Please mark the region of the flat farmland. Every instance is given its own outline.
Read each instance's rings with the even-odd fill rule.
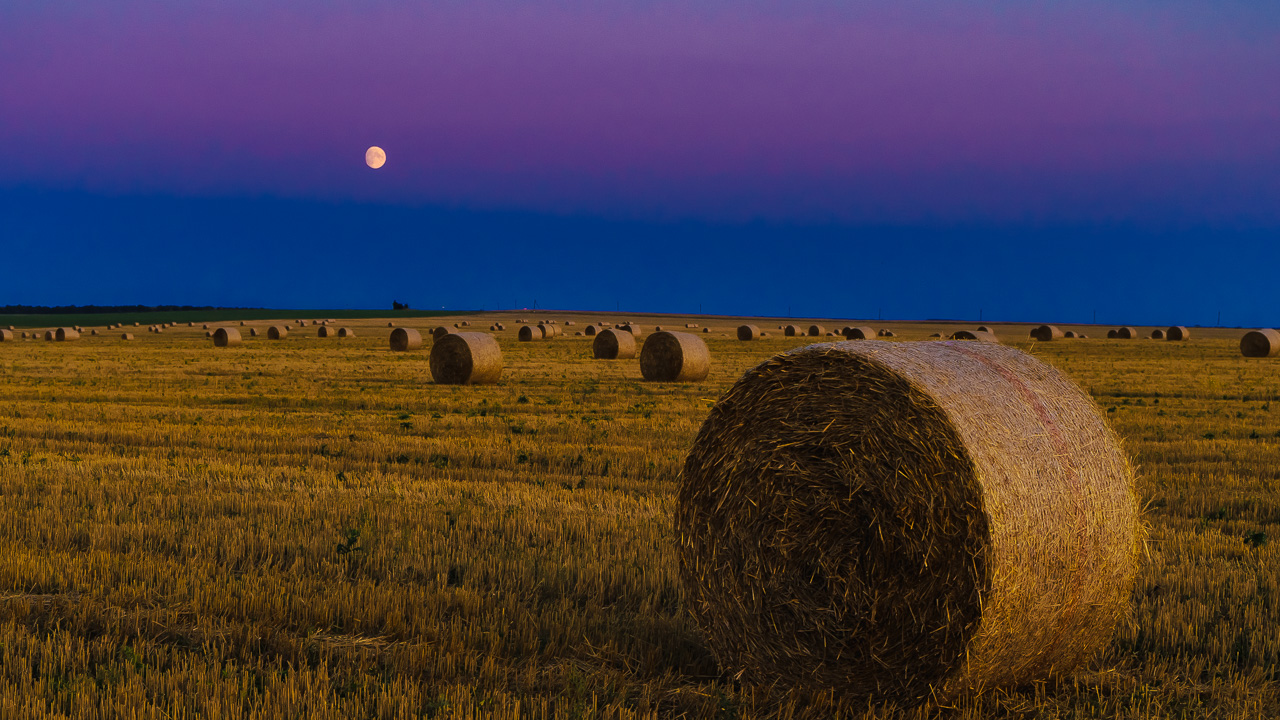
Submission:
[[[1065,371],[1090,393],[1116,429],[1135,468],[1151,536],[1130,619],[1091,666],[1067,678],[919,711],[858,707],[835,697],[740,686],[720,671],[682,604],[672,520],[682,460],[710,406],[744,371],[777,352],[830,338],[783,337],[778,320],[754,320],[769,336],[748,343],[736,340],[737,319],[521,312],[393,321],[424,331],[421,351],[390,353],[388,318],[340,320],[356,337],[321,339],[310,324],[281,341],[247,333],[240,347],[214,348],[198,323],[120,340],[118,330],[65,342],[0,342],[0,717],[8,718],[639,718],[828,717],[1261,718],[1280,714],[1280,359],[1241,358],[1238,330],[1194,330],[1191,341],[1105,340],[1106,327],[1061,326],[1092,337],[1039,343],[1026,339],[1030,326],[994,324],[996,335]],[[591,360],[590,338],[572,335],[596,318],[686,330],[706,339],[714,361],[708,380],[693,384],[642,383],[637,360]],[[429,323],[467,321],[479,332],[497,322],[506,367],[499,385],[467,387],[433,385],[429,368]],[[817,320],[891,328],[906,343],[975,325]],[[559,339],[517,343],[518,317],[575,321]]]

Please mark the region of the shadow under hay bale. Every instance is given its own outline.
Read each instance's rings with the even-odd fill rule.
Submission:
[[[1039,341],[1050,341],[1063,338],[1064,334],[1058,327],[1051,325],[1042,325],[1033,329],[1029,336]]]
[[[848,327],[843,334],[846,339],[851,340],[859,340],[874,339],[877,335],[873,328],[865,326],[859,326],[857,327]]]
[[[995,335],[991,333],[977,330],[972,331],[964,330],[953,332],[949,339],[953,340],[974,340],[995,343],[1000,342]]]
[[[503,367],[500,347],[496,339],[486,333],[463,332],[447,334],[435,342],[431,350],[429,363],[433,379],[438,384],[495,384],[500,378]]]
[[[737,328],[737,339],[741,341],[750,341],[760,339],[761,333],[758,326],[747,324],[746,325],[742,325]]]
[[[288,326],[280,325],[269,326],[267,333],[268,339],[275,340],[281,340],[287,337],[288,333]]]
[[[542,326],[522,325],[519,330],[517,337],[518,341],[526,342],[544,339],[544,329]]]
[[[1184,326],[1171,326],[1165,332],[1165,339],[1171,341],[1184,341],[1190,339],[1190,331]]]
[[[1114,626],[1127,612],[1142,540],[1132,476],[1116,437],[1090,398],[1059,371],[1016,349],[990,344],[868,342],[812,345],[776,356],[746,373],[711,410],[686,460],[676,510],[681,577],[690,609],[725,674],[753,683],[828,690],[874,702],[913,704],[989,688],[1024,684],[1073,670],[1108,645]]]
[[[1246,357],[1262,358],[1273,357],[1280,355],[1280,333],[1273,329],[1260,329],[1250,331],[1243,336],[1240,342],[1241,353]]]
[[[642,376],[646,381],[673,382],[700,382],[708,376],[710,367],[710,356],[705,342],[696,335],[681,332],[666,331],[655,333],[645,340],[640,353],[640,364]]]
[[[418,330],[410,328],[396,328],[390,333],[389,342],[391,351],[401,352],[419,349],[422,344],[422,337]]]
[[[80,339],[80,333],[73,328],[59,327],[55,332],[55,341],[72,341]]]
[[[240,332],[235,327],[218,327],[213,334],[213,339],[215,347],[226,347],[237,346],[241,344],[242,340]]]
[[[636,357],[636,337],[629,332],[621,330],[609,329],[598,333],[592,343],[593,358],[598,359],[630,359]]]

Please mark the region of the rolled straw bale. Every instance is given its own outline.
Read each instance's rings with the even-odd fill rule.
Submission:
[[[973,330],[975,331],[961,330],[953,333],[950,337],[951,340],[975,340],[995,343],[999,342],[994,334],[988,332]]]
[[[280,340],[286,338],[288,334],[288,326],[284,325],[273,325],[268,328],[267,333],[268,340]]]
[[[1041,341],[1049,341],[1063,338],[1064,334],[1060,329],[1052,325],[1041,325],[1031,331],[1031,337]]]
[[[470,321],[465,320],[461,323],[463,327],[468,327],[472,324],[471,323]]]
[[[940,338],[943,336],[939,333],[934,333],[929,336],[931,338]]]
[[[741,341],[749,341],[759,339],[761,333],[758,327],[754,325],[746,324],[738,327],[737,332],[737,338]]]
[[[1087,339],[1090,337],[1086,334],[1079,334],[1077,337],[1080,339]]]
[[[205,323],[202,328],[202,329],[209,330],[210,328],[209,324]]]
[[[802,330],[798,326],[792,325],[787,325],[783,328],[785,336],[790,337],[798,336],[802,335]]]
[[[526,342],[544,339],[544,330],[542,326],[523,325],[519,330],[517,337],[518,341]]]
[[[540,324],[539,326],[543,331],[544,338],[553,338],[559,336],[561,332],[560,328],[554,325],[544,324]]]
[[[134,327],[139,327],[140,325],[140,323],[136,321],[133,324]]]
[[[27,339],[30,337],[29,336],[28,332],[23,331],[21,334],[22,339]]]
[[[1110,339],[1115,339],[1119,337],[1117,329],[1112,329],[1108,331],[1107,336]]]
[[[210,331],[205,331],[205,337],[207,338],[211,338],[214,332]]]
[[[125,332],[121,334],[121,339],[126,341],[130,341],[134,339],[134,337],[132,333]]]
[[[395,323],[393,322],[388,322],[387,325],[388,328],[391,328],[395,327]]]
[[[321,338],[325,338],[334,337],[335,335],[334,329],[326,325],[321,325],[317,331],[317,336]]]
[[[234,327],[218,327],[213,334],[213,339],[215,347],[227,347],[240,345],[242,340],[241,335],[238,329]]]
[[[90,331],[91,336],[95,336],[99,335],[99,331],[95,328]]]
[[[640,325],[631,323],[627,323],[618,327],[618,328],[630,332],[639,340],[644,334]]]
[[[592,345],[594,359],[630,359],[636,357],[636,339],[634,335],[624,330],[610,329],[601,332],[596,335]]]
[[[432,335],[433,341],[437,341],[446,335],[454,333],[455,329],[442,325],[433,329],[431,333]]]
[[[80,333],[73,328],[60,327],[55,330],[55,339],[58,341],[69,341],[78,340],[80,337]]]
[[[1153,329],[1149,338],[1163,340],[1165,336],[1164,330],[1159,329]]]
[[[865,326],[849,327],[843,334],[846,339],[853,340],[875,339],[876,333],[873,328]]]
[[[572,326],[577,325],[575,321],[568,320],[563,323],[566,326]]]
[[[808,336],[815,337],[819,337],[823,336],[826,331],[824,327],[816,324],[812,325],[808,328]]]
[[[685,326],[687,328],[698,328],[699,326],[698,324],[694,323],[686,323]]]
[[[246,325],[246,322],[244,321],[240,321],[239,324],[242,327]]]
[[[584,329],[585,335],[590,336],[594,336],[599,332],[600,328],[594,324],[592,325],[587,325]]]
[[[703,328],[703,334],[708,334],[712,332],[712,329],[709,327]]]
[[[1243,336],[1240,343],[1241,352],[1246,357],[1266,358],[1280,355],[1280,333],[1273,329],[1265,329],[1251,330]]]
[[[661,332],[663,329],[661,325],[657,325],[656,327],[655,325],[655,331],[657,332]]]
[[[574,335],[579,337],[583,336],[583,332],[581,331],[576,331],[574,334]]]
[[[981,325],[976,328],[980,331],[987,332],[994,334],[994,332],[989,326]]]
[[[8,328],[11,332],[12,331],[16,329],[14,325],[9,325]]]
[[[354,332],[349,328],[345,327],[341,327],[337,329],[337,337],[342,338],[348,338],[355,337]]]
[[[655,333],[644,341],[639,358],[642,376],[645,380],[665,382],[699,382],[707,377],[710,367],[710,356],[706,345],[702,339],[693,334],[665,331]]]
[[[1068,330],[1064,332],[1064,338],[1069,338],[1073,339],[1077,337],[1077,334],[1073,331]]]
[[[390,334],[389,342],[391,351],[403,352],[406,351],[419,349],[422,344],[422,337],[418,330],[410,328],[396,328]]]
[[[188,325],[188,327],[194,327],[194,322],[190,322],[189,320]],[[135,324],[136,326],[136,323]]]
[[[7,341],[12,342],[15,338],[13,331],[9,329],[0,329],[0,342]]]
[[[1189,330],[1184,326],[1171,326],[1165,333],[1165,339],[1171,341],[1181,341],[1188,340],[1190,336]]]
[[[259,334],[258,328],[254,327],[249,329],[249,333],[251,337],[257,337]]]
[[[886,329],[881,329],[878,333],[878,337],[895,337],[896,335],[892,330]]]
[[[44,334],[44,340],[49,341],[53,341],[57,338],[54,330],[46,330]]]
[[[500,347],[496,339],[486,333],[465,332],[447,334],[435,342],[431,350],[429,363],[433,379],[438,384],[492,384],[499,380],[503,367]]]
[[[1090,398],[1058,370],[1016,349],[990,344],[868,342],[813,345],[776,356],[746,373],[710,411],[686,460],[675,511],[681,576],[687,602],[724,674],[757,683],[834,690],[841,694],[909,705],[986,688],[1024,684],[1075,668],[1108,645],[1115,624],[1126,615],[1143,542],[1132,475],[1115,435]]]
[[[1139,337],[1139,333],[1135,328],[1126,326],[1116,329],[1116,337],[1120,339],[1136,339]]]
[[[461,324],[455,322],[454,324],[454,328],[456,329],[461,328]]]

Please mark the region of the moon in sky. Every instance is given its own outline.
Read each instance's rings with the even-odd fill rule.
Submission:
[[[386,161],[386,155],[383,149],[377,146],[372,146],[365,152],[365,160],[367,165],[371,168],[376,169],[382,167]]]

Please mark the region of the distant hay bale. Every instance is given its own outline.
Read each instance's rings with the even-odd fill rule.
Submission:
[[[9,325],[8,328],[11,332],[12,331],[16,329],[14,325]]]
[[[710,367],[710,356],[706,345],[702,339],[693,334],[663,331],[652,335],[644,341],[640,354],[641,376],[648,381],[671,382],[699,382],[707,377]]]
[[[824,327],[816,324],[812,325],[808,328],[808,336],[815,337],[819,337],[823,336],[826,331]]]
[[[574,334],[574,335],[579,337],[583,336],[583,332],[581,331],[576,331]]]
[[[317,330],[317,337],[323,338],[327,338],[334,337],[335,333],[333,329],[326,325],[321,325]]]
[[[1076,336],[1080,339],[1087,339],[1090,337],[1086,334],[1080,334]]]
[[[341,327],[337,329],[337,338],[350,338],[355,337],[354,332],[349,328],[345,327]]]
[[[8,341],[10,342],[14,341],[15,337],[13,331],[9,329],[0,329],[0,342]]]
[[[1138,330],[1132,327],[1125,326],[1115,330],[1115,337],[1119,339],[1136,339],[1140,336]]]
[[[188,327],[194,327],[194,322],[188,322]],[[136,326],[136,323],[135,324]]]
[[[953,332],[949,339],[953,340],[974,340],[995,343],[999,342],[995,335],[991,333],[977,330],[972,331],[964,330]]]
[[[655,332],[659,332],[663,331],[663,329],[661,325],[659,325],[655,326]]]
[[[251,337],[257,337],[259,334],[258,328],[254,327],[249,329],[249,333]]]
[[[1068,338],[1073,339],[1077,337],[1077,334],[1073,331],[1068,330],[1063,333],[1064,338]]]
[[[456,329],[460,329],[461,327],[461,323],[459,323],[455,322],[453,326]]]
[[[24,339],[28,339],[29,337],[29,333],[25,331],[21,333],[21,338]]]
[[[1260,329],[1250,331],[1244,335],[1240,342],[1241,353],[1246,357],[1262,358],[1273,357],[1280,355],[1280,333],[1273,329]]]
[[[460,324],[464,327],[468,327],[472,324],[471,323],[470,321],[465,320]]]
[[[871,701],[913,705],[991,688],[1025,685],[1073,670],[1107,647],[1116,625],[1128,615],[1143,538],[1131,469],[1116,437],[1089,396],[1057,369],[1013,348],[990,344],[868,342],[805,347],[776,356],[749,371],[716,403],[697,435],[683,469],[675,513],[679,568],[685,599],[724,675],[774,687],[829,690]]]
[[[761,337],[761,333],[758,327],[754,325],[746,324],[738,327],[737,332],[737,338],[741,341],[750,341],[759,339]]]
[[[1165,339],[1171,341],[1182,341],[1190,339],[1190,331],[1184,326],[1172,326],[1165,331]]]
[[[210,325],[206,323],[204,323],[202,329],[208,330],[210,329]]]
[[[593,324],[585,326],[584,331],[585,335],[590,336],[594,336],[599,332],[601,328]]]
[[[1153,339],[1163,340],[1165,338],[1165,334],[1163,330],[1159,329],[1153,329],[1150,334],[1150,338]]]
[[[943,336],[939,333],[934,333],[929,336],[931,338],[940,338]]]
[[[544,330],[542,326],[522,325],[517,334],[518,341],[523,342],[529,342],[544,339]]]
[[[396,328],[390,334],[389,342],[391,351],[402,352],[419,349],[422,344],[422,337],[418,330],[410,328]]]
[[[628,331],[616,329],[609,329],[596,334],[592,344],[593,358],[598,359],[630,359],[636,357],[636,337]]]
[[[544,338],[553,338],[561,335],[563,331],[561,330],[559,326],[552,324],[542,324],[538,325],[543,329]]]
[[[134,327],[138,327],[140,326],[139,322],[135,321],[133,324]]]
[[[1108,331],[1107,336],[1110,339],[1115,339],[1119,337],[1117,329],[1112,329]]]
[[[80,337],[80,333],[73,328],[60,327],[55,330],[55,339],[58,341],[69,341],[78,340]]]
[[[214,332],[210,331],[205,331],[205,337],[207,338],[211,338]]]
[[[704,334],[708,334],[712,332],[712,329],[709,327],[705,328],[703,328],[703,332]]]
[[[986,332],[994,334],[994,332],[989,326],[981,325],[976,328],[980,331]]]
[[[563,322],[563,324],[567,326],[572,326],[576,325],[576,321],[568,320]]]
[[[455,329],[442,325],[433,329],[431,333],[433,341],[437,341],[449,334],[455,333]]]
[[[854,327],[852,326],[847,328],[843,334],[846,339],[851,340],[867,340],[876,338],[876,333],[874,329],[867,326],[860,326]]]
[[[685,326],[687,328],[698,328],[699,326],[698,324],[694,323],[686,323]]]
[[[1049,341],[1063,338],[1064,334],[1060,329],[1052,325],[1042,325],[1033,329],[1029,336],[1040,341]]]
[[[273,340],[281,340],[287,337],[288,333],[288,327],[285,325],[273,325],[268,328],[267,335],[268,339]]]
[[[121,339],[126,341],[130,341],[134,340],[134,334],[127,332],[121,333]]]
[[[391,328],[395,327],[395,323],[393,322],[388,322],[387,325],[388,328]]]
[[[640,325],[632,323],[628,323],[618,326],[618,328],[630,332],[638,339],[643,338],[644,333]]]
[[[90,331],[91,336],[95,336],[99,335],[99,331],[95,328]]]
[[[503,367],[500,346],[495,338],[485,333],[465,332],[447,334],[435,342],[431,350],[429,363],[433,379],[438,384],[491,384],[499,381]]]
[[[240,321],[239,324],[242,327],[246,325],[246,322],[244,321]]]
[[[54,330],[46,330],[44,334],[44,340],[49,341],[53,341],[57,338]]]
[[[878,337],[896,337],[896,333],[891,330],[887,329],[881,329],[878,333]]]
[[[802,335],[802,331],[800,327],[795,325],[786,325],[783,329],[785,337],[793,337]]]
[[[238,329],[234,327],[218,327],[213,334],[213,339],[215,347],[229,347],[241,345],[242,340],[241,335]]]

